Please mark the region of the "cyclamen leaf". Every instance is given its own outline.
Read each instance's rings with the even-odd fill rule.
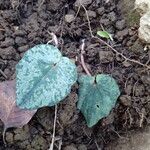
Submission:
[[[16,81],[17,83],[16,85],[17,89],[16,94],[17,92],[17,104],[20,108],[33,109],[37,109],[44,106],[52,106],[56,104],[63,99],[70,93],[71,87],[76,81],[77,79],[77,70],[75,65],[71,60],[66,57],[62,57],[62,56],[59,50],[55,47],[51,45],[45,44],[40,44],[42,45],[37,45],[26,52],[24,56],[21,60],[16,67],[17,77]]]
[[[111,110],[115,105],[116,101],[120,94],[119,88],[116,82],[113,78],[108,75],[102,74],[98,74],[97,76],[93,76],[93,77],[85,75],[81,76],[79,79],[80,88],[79,89],[79,99],[77,107],[80,109],[84,116],[86,120],[88,126],[91,127],[97,123],[101,118],[105,117],[109,114]]]
[[[21,127],[29,122],[32,117],[36,112],[36,110],[25,110],[21,109],[17,106],[16,105],[16,95],[15,80],[11,80],[13,81],[8,81],[0,83],[0,119],[3,121],[5,128],[6,129],[10,127]]]

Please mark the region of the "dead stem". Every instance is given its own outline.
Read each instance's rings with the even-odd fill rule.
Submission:
[[[57,105],[55,105],[55,115],[54,120],[53,131],[52,140],[49,150],[53,150],[55,139],[55,132],[56,128],[57,114]]]
[[[84,58],[83,54],[84,54],[85,43],[85,39],[82,40],[81,49],[80,47],[81,51],[81,64],[87,75],[91,76],[91,74],[88,69],[86,65],[85,64]]]

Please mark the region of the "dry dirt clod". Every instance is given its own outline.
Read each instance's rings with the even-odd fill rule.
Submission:
[[[63,149],[66,150],[77,150],[77,149],[74,145],[70,145],[68,146],[67,146]]]
[[[113,61],[114,60],[113,53],[111,51],[107,51],[103,50],[105,51],[99,51],[99,57],[100,63],[108,63]]]
[[[116,28],[119,30],[123,30],[125,27],[125,20],[123,19],[116,22]]]
[[[131,106],[131,97],[127,95],[123,95],[119,98],[121,103],[121,104],[125,106]]]
[[[85,7],[93,2],[91,1],[93,0],[76,0],[75,5],[77,7],[79,7],[81,4],[85,6]]]

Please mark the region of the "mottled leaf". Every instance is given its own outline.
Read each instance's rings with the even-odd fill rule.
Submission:
[[[88,126],[91,127],[97,123],[101,118],[105,117],[109,114],[111,110],[115,105],[117,99],[120,94],[119,88],[116,82],[113,78],[108,75],[100,74],[101,75],[93,76],[94,77],[90,76],[84,75],[79,78],[79,85],[80,83],[79,92],[79,97],[78,106],[77,106],[81,111],[85,117]]]
[[[97,31],[97,35],[98,35],[103,38],[111,39],[113,41],[112,35],[106,31]]]
[[[69,59],[67,57],[63,57],[60,52],[57,48],[51,45],[45,44],[40,44],[42,45],[37,45],[26,52],[24,56],[21,60],[16,67],[17,77],[16,81],[17,83],[16,88],[17,86],[17,104],[20,108],[35,109],[45,106],[52,106],[56,104],[63,99],[70,93],[71,87],[76,81],[77,79],[77,72],[75,64]]]
[[[21,109],[20,108],[16,106],[16,95],[15,80],[11,80],[13,81],[8,81],[0,83],[0,119],[3,121],[5,128],[6,129],[10,127],[21,127],[29,122],[33,115],[35,114],[36,110],[31,110],[33,111]]]

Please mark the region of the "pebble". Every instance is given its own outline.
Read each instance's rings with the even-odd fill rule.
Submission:
[[[73,14],[68,14],[66,15],[65,16],[65,21],[69,23],[71,23],[75,18]]]

